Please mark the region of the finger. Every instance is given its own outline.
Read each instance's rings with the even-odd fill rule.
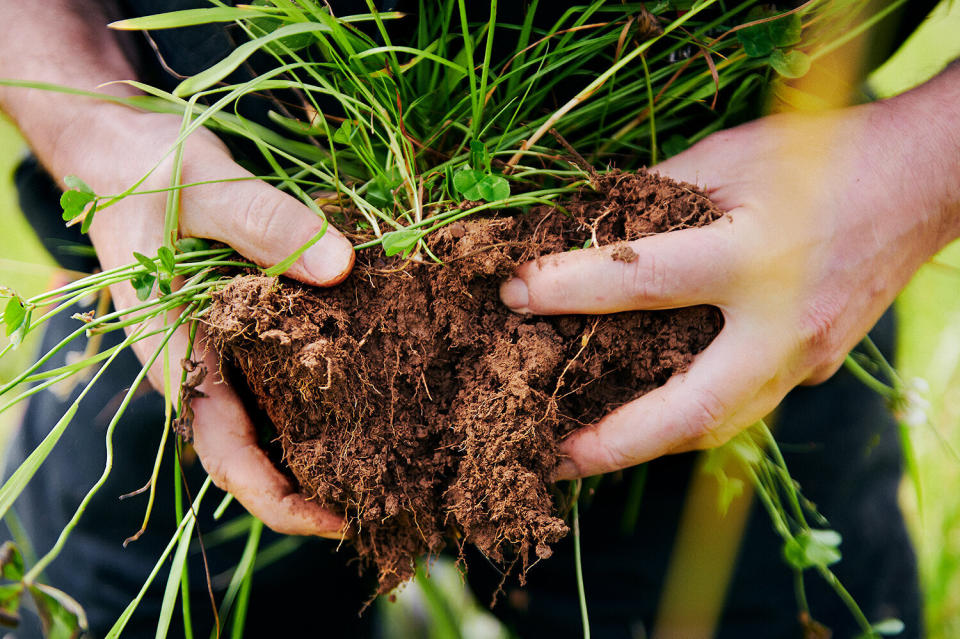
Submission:
[[[705,227],[676,231],[596,249],[588,249],[550,255],[527,263],[518,268],[513,278],[502,284],[500,292],[502,301],[515,312],[543,314],[584,313],[608,313],[629,310],[674,308],[699,304],[718,304],[734,278],[736,255],[733,245],[732,223],[722,223]]]
[[[312,535],[338,539],[343,537],[346,527],[342,518],[305,499],[273,465],[257,442],[254,429],[239,399],[227,385],[214,382],[216,361],[208,357],[209,382],[200,386],[206,396],[193,400],[195,417],[193,425],[194,446],[205,469],[218,487],[233,494],[248,511],[274,530],[283,534]]]
[[[780,398],[769,389],[780,388],[770,362],[777,360],[757,336],[757,331],[729,323],[707,349],[697,357],[686,372],[672,378],[663,386],[619,408],[597,423],[575,432],[562,446],[562,452],[569,457],[558,468],[558,477],[563,479],[593,475],[628,467],[675,451],[722,443],[721,439],[751,424],[771,410]],[[752,407],[749,415],[741,409],[748,405]]]
[[[324,221],[299,200],[264,182],[253,180],[231,183],[227,189],[221,184],[185,189],[179,228],[184,235],[223,241],[260,266],[269,267],[282,261],[316,236],[324,228]],[[354,251],[349,241],[329,224],[322,237],[301,255],[285,274],[311,285],[328,286],[339,283],[347,276],[354,262]]]

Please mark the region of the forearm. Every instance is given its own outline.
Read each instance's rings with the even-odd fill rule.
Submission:
[[[102,3],[91,0],[46,0],[34,3],[19,3],[12,0],[1,0],[0,5],[0,24],[4,24],[4,36],[0,40],[0,78],[48,83],[121,96],[135,94],[135,90],[124,84],[102,85],[107,82],[135,78],[135,73],[116,37],[106,26],[108,19]],[[77,160],[73,153],[79,132],[102,120],[104,103],[94,99],[34,89],[0,86],[0,108],[13,119],[41,160],[56,177],[70,171]]]
[[[960,235],[960,60],[932,80],[913,90],[878,104],[879,108],[877,117],[881,119],[880,134],[889,138],[897,163],[889,162],[891,174],[895,171],[900,175],[887,175],[891,183],[900,185],[899,203],[905,208],[904,215],[928,215],[937,250]]]

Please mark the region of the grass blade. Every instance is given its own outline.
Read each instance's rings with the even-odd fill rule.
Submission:
[[[105,639],[117,639],[123,631],[148,589],[174,547],[179,541],[188,525],[195,520],[195,514],[207,490],[212,485],[212,481],[208,476],[193,502],[192,507],[186,514],[177,530],[158,560],[150,574],[147,578],[138,594],[130,603],[107,634]]]
[[[263,10],[270,7],[249,7],[216,7],[180,10],[159,14],[128,19],[114,22],[108,25],[111,29],[122,30],[160,30],[223,22],[229,22],[241,19],[264,17],[283,18],[282,14],[267,13]]]

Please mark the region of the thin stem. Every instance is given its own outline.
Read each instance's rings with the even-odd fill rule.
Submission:
[[[649,70],[645,55],[641,55],[640,58],[644,72],[646,86],[648,99],[648,114],[650,134],[650,145],[651,149],[650,164],[655,166],[658,162],[657,143],[657,131],[655,121],[655,102]]]
[[[877,379],[863,368],[851,355],[847,355],[844,361],[844,365],[854,376],[868,387],[884,397],[890,399],[895,398],[897,394],[895,389]]]
[[[582,483],[582,479],[577,479],[575,483],[575,495],[572,508],[572,519],[574,554],[575,569],[579,603],[582,623],[583,635],[584,639],[590,639],[590,629],[583,577],[578,505]]]
[[[188,314],[184,313],[167,332],[161,344],[141,369],[128,391],[107,428],[106,437],[106,460],[103,472],[98,480],[84,498],[71,519],[62,530],[57,542],[53,546],[24,577],[23,582],[32,583],[36,578],[60,553],[67,540],[91,501],[106,481],[112,469],[113,463],[113,435],[120,420],[133,398],[140,385],[146,377],[148,371],[179,326],[186,320]]]
[[[849,592],[830,569],[824,566],[817,566],[817,569],[822,578],[826,581],[841,599],[852,614],[866,637],[875,637],[876,633],[874,632],[871,624],[857,603]]]

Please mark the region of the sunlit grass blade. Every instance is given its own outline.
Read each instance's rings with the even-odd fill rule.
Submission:
[[[276,11],[270,11],[271,7],[263,7],[245,6],[243,7],[214,7],[174,11],[166,13],[122,20],[111,23],[108,27],[119,30],[157,30],[177,28],[261,17],[284,18],[282,14]]]

